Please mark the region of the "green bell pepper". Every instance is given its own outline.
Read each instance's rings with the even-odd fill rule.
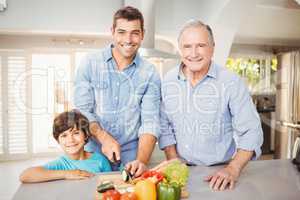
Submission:
[[[171,184],[160,182],[157,187],[157,192],[158,200],[180,200],[181,194],[181,189],[180,185],[179,185],[175,183],[171,183]]]

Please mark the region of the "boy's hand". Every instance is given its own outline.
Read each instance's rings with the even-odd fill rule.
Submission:
[[[63,173],[65,173],[65,179],[70,180],[86,179],[91,177],[95,175],[91,173],[83,170],[67,170]]]

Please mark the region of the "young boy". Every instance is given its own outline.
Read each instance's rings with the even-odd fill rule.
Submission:
[[[67,112],[63,112],[54,119],[53,130],[53,136],[57,141],[65,153],[66,154],[57,159],[42,166],[32,167],[25,170],[20,176],[20,181],[24,183],[29,183],[40,182],[63,179],[83,179],[91,177],[95,173],[111,171],[110,163],[104,155],[97,153],[91,153],[84,150],[84,146],[87,142],[90,136],[88,119],[78,111],[74,110]]]

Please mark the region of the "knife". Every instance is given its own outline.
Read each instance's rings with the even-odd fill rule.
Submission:
[[[113,162],[112,160],[113,165],[115,165],[119,166],[121,164],[121,160],[120,159],[118,160],[116,159],[116,155],[114,151],[113,154]]]

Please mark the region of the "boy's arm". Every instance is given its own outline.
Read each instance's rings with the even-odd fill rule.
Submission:
[[[27,169],[23,171],[19,178],[21,182],[26,183],[33,183],[49,181],[64,179],[84,179],[93,176],[93,174],[86,171],[80,170],[48,170],[40,166],[38,167],[32,167]]]

